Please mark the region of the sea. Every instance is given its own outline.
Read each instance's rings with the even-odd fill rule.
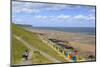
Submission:
[[[84,34],[89,35],[95,35],[96,33],[96,28],[94,27],[33,27],[33,29],[48,30],[52,30],[65,32],[74,33]]]

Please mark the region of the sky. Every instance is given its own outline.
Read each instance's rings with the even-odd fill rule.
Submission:
[[[12,4],[12,22],[16,24],[26,24],[33,25],[35,27],[95,27],[95,7],[93,6],[87,6],[77,5],[65,4],[67,5],[63,4],[58,4],[48,3],[44,3],[28,2],[23,2],[13,1]]]

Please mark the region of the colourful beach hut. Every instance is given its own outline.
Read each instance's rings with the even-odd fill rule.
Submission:
[[[73,59],[72,57],[73,62],[79,62],[80,54],[76,49],[73,53]]]
[[[77,60],[77,59],[74,55],[72,58],[73,62],[76,62]]]
[[[72,55],[71,52],[66,52],[66,57],[71,60],[72,59]]]

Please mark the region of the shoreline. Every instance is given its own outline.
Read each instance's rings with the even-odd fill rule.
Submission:
[[[40,33],[44,35],[42,36],[49,39],[51,38],[52,39],[57,39],[67,41],[71,43],[71,47],[72,46],[78,49],[79,49],[80,53],[85,57],[86,57],[90,54],[95,56],[95,46],[96,48],[95,44],[96,46],[95,41],[95,35],[82,35],[77,33],[73,33],[58,31],[50,30],[46,30],[32,29],[26,29],[34,33],[38,33],[36,34]]]
[[[60,32],[70,34],[74,34],[83,35],[87,36],[85,35],[90,36],[95,36],[97,34],[89,34],[76,32],[71,32],[63,31],[53,30],[41,29],[29,28],[24,28],[28,30],[37,32],[41,31],[42,33],[42,31],[47,32],[47,31],[52,32]]]
[[[90,30],[87,30],[91,32],[84,31],[84,29],[82,29],[83,31],[82,31],[79,29],[79,31],[77,31],[78,28],[86,28],[87,29],[88,27],[61,27],[61,28],[60,27],[35,27],[35,28],[34,27],[29,29],[36,29],[36,30],[59,31],[59,32],[65,32],[65,33],[75,33],[75,34],[80,34],[80,35],[96,35],[96,33],[95,33],[95,28],[94,27],[92,28],[92,32],[90,30],[91,30],[91,27]],[[74,28],[75,28],[76,31],[74,31]],[[62,28],[65,28],[65,30],[63,29]],[[49,28],[51,28],[49,29]],[[57,28],[57,29],[56,28]],[[68,29],[67,28],[68,28]],[[72,29],[71,29],[72,28]],[[84,32],[83,32],[84,31]]]

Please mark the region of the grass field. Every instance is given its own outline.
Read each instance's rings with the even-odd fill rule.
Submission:
[[[14,24],[12,24],[12,35],[16,35],[22,38],[30,44],[31,44],[31,46],[40,50],[55,58],[58,60],[63,61],[61,62],[66,62],[66,60],[55,51],[50,47],[48,45],[41,41],[41,38],[40,40],[36,33],[31,32],[27,31],[22,28],[18,27]],[[25,46],[24,45],[24,44],[20,42],[12,36],[12,64],[16,64],[17,63],[21,60],[21,56],[19,55],[23,55],[22,54],[25,49],[29,49]],[[45,57],[41,55],[41,54],[37,54],[37,53],[33,56],[34,60],[32,61],[33,65],[35,63],[39,64],[37,63],[41,64],[39,63],[45,63],[43,62],[47,63],[51,63],[49,62],[53,63],[51,61],[46,58],[42,58]],[[40,57],[39,58],[40,55],[42,56]],[[36,57],[38,58],[35,58]]]
[[[12,38],[12,64],[20,63],[21,59],[22,59],[22,55],[24,51],[24,50],[29,49],[25,46],[23,46],[25,45],[13,37]]]
[[[52,63],[52,61],[51,61],[46,58],[41,54],[39,53],[41,52],[35,51],[34,51],[32,59],[33,59],[32,62],[34,64],[43,64],[48,63]]]

